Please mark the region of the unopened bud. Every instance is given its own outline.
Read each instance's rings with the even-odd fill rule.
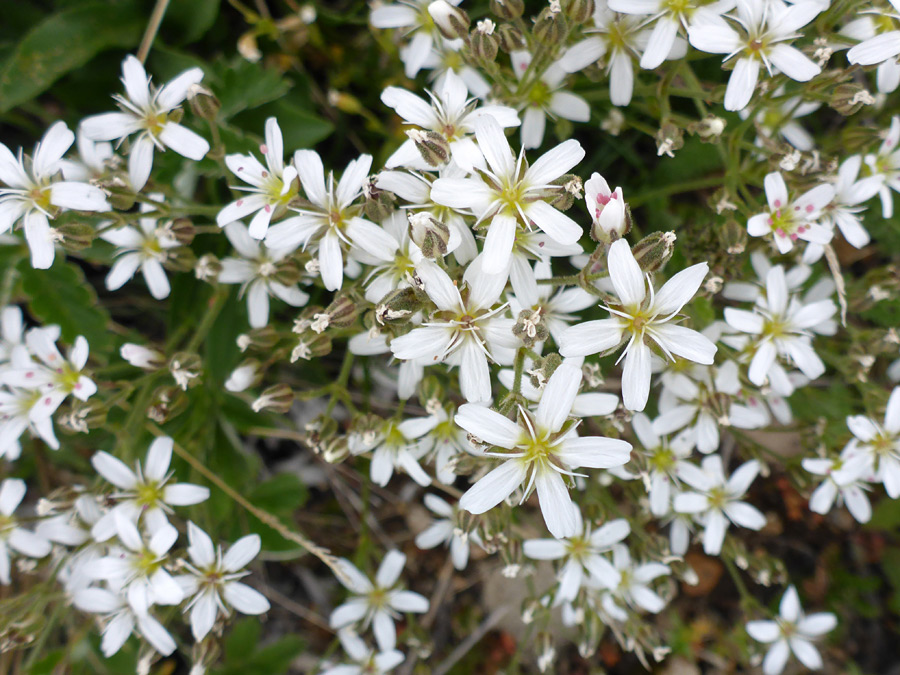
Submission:
[[[132,209],[135,203],[135,193],[124,193],[117,191],[113,191],[109,196],[107,200],[114,210],[119,211],[126,212]],[[114,181],[110,184],[118,183],[120,181]],[[126,189],[131,190],[130,184]],[[118,185],[116,186],[122,188],[124,186]]]
[[[524,35],[520,29],[513,24],[502,24],[494,31],[499,39],[499,45],[501,50],[505,53],[509,54],[526,48],[527,44]]]
[[[626,205],[621,188],[617,187],[614,191],[610,190],[606,180],[598,173],[594,173],[585,185],[586,203],[592,218],[591,234],[595,241],[610,244],[626,235],[630,229],[631,223],[628,217]]]
[[[328,325],[342,328],[351,326],[355,323],[360,311],[360,303],[348,294],[343,294],[338,296],[328,305],[323,314],[328,317]]]
[[[294,396],[293,392],[289,386],[283,383],[279,383],[268,388],[251,405],[252,411],[257,412],[267,410],[279,413],[287,413],[290,409],[294,400]]]
[[[524,12],[524,0],[490,0],[490,11],[501,19],[508,21],[512,21],[522,16]]]
[[[729,255],[739,255],[744,252],[748,239],[748,233],[745,225],[739,223],[734,219],[728,219],[723,226],[718,229],[719,236],[723,246]]]
[[[408,214],[410,238],[421,249],[424,256],[430,259],[446,255],[450,236],[450,231],[447,225],[433,217],[431,213],[425,212]]]
[[[165,230],[183,246],[188,246],[193,242],[196,232],[195,228],[191,220],[187,218],[177,218],[166,225]]]
[[[592,19],[594,12],[594,0],[562,0],[561,5],[564,13],[573,23],[578,24],[584,23]]]
[[[158,350],[132,343],[125,343],[120,349],[120,354],[123,359],[133,366],[149,371],[157,370],[163,367],[166,363],[166,359],[163,353]]]
[[[864,106],[874,104],[876,99],[869,91],[860,85],[855,83],[845,83],[835,87],[828,105],[844,116],[848,116],[856,113]]]
[[[222,266],[217,257],[213,254],[207,253],[200,257],[197,261],[194,268],[194,274],[197,279],[208,282],[216,279],[221,272]]]
[[[221,104],[211,90],[199,83],[190,86],[188,90],[188,99],[192,112],[199,117],[209,122],[213,122],[217,119]]]
[[[700,137],[700,139],[706,142],[714,142],[719,138],[726,128],[726,120],[713,114],[709,114],[698,122],[693,122],[688,125],[688,131]]]
[[[249,350],[265,353],[270,351],[277,343],[281,339],[279,334],[271,325],[259,328],[253,329],[237,337],[237,344],[242,352]]]
[[[582,194],[583,186],[581,179],[577,175],[571,174],[567,174],[552,182],[552,185],[557,185],[563,189],[559,190],[554,190],[548,200],[551,206],[561,211],[566,211],[572,207],[576,199],[580,199]]]
[[[226,390],[233,393],[241,392],[258,383],[261,375],[259,362],[255,359],[247,359],[240,364],[229,376],[224,385]]]
[[[63,223],[57,227],[56,231],[61,237],[61,244],[67,251],[76,252],[83,250],[91,245],[96,236],[96,231],[90,224],[81,222]]]
[[[237,42],[237,50],[242,57],[249,62],[254,63],[258,62],[262,57],[262,53],[258,47],[256,34],[253,31],[249,31],[240,36]]]
[[[364,207],[366,215],[372,222],[380,222],[388,218],[393,212],[396,199],[393,193],[378,188],[375,181],[370,179],[364,187],[364,194],[366,199]]]
[[[568,34],[568,28],[566,22],[565,16],[562,12],[558,2],[551,2],[551,5],[543,10],[537,18],[532,32],[537,42],[542,45],[547,46],[553,46],[562,44],[565,40]]]
[[[632,248],[632,252],[641,269],[645,273],[655,272],[662,268],[671,257],[674,251],[674,244],[676,240],[675,232],[655,232],[645,237]]]
[[[500,41],[499,37],[495,32],[496,26],[493,21],[485,19],[478,22],[475,29],[470,33],[469,40],[469,44],[473,54],[479,59],[486,62],[491,62],[495,60],[499,51]]]
[[[299,360],[310,360],[324,356],[328,354],[332,351],[332,343],[330,337],[325,334],[308,333],[301,336],[297,344],[292,351],[290,357],[290,362],[293,363]]]
[[[424,159],[430,166],[437,167],[443,165],[449,159],[451,150],[449,143],[443,135],[430,130],[412,129],[406,132],[408,136],[415,144]]]
[[[415,288],[407,287],[399,288],[389,293],[380,301],[375,310],[375,317],[377,322],[382,325],[391,324],[402,324],[407,322],[411,316],[422,308],[423,302]]]
[[[186,246],[166,250],[167,255],[165,263],[166,268],[178,272],[190,272],[194,270],[197,262],[196,257],[192,250]]]
[[[541,309],[534,310],[528,309],[523,309],[519,314],[515,325],[512,330],[513,334],[521,340],[526,348],[532,348],[534,344],[546,341],[549,336],[549,331],[543,320],[543,313]]]
[[[528,373],[530,377],[532,385],[538,389],[542,389],[555,371],[562,362],[562,357],[556,353],[550,353],[538,361],[534,368]]]
[[[470,24],[470,20],[466,12],[460,8],[455,6],[444,0],[435,0],[428,5],[428,11],[443,36],[450,40],[463,38],[467,37]]]

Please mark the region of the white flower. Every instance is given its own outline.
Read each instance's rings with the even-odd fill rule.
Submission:
[[[190,574],[178,576],[176,580],[190,599],[185,610],[190,609],[190,621],[193,636],[197,642],[202,641],[212,628],[219,613],[229,617],[228,605],[247,615],[257,615],[267,612],[270,607],[268,600],[259,592],[238,580],[249,574],[244,568],[258,555],[260,548],[260,539],[258,535],[248,535],[238,540],[223,554],[221,547],[215,547],[209,536],[192,522],[188,522],[189,545],[187,551],[191,561],[184,563]]]
[[[557,64],[551,64],[538,78],[530,78],[530,84],[525,90],[526,105],[521,130],[522,146],[527,149],[538,148],[543,142],[547,116],[558,117],[577,122],[588,122],[590,118],[590,105],[581,97],[562,89],[564,81],[568,73]],[[532,53],[525,51],[515,51],[510,54],[511,65],[516,76],[520,81],[527,72],[532,60]]]
[[[0,365],[11,363],[23,363],[29,360],[27,348],[24,343],[24,334],[22,314],[21,309],[15,305],[10,305],[3,308],[0,312]]]
[[[840,166],[834,187],[835,193],[832,202],[827,205],[820,219],[821,224],[831,228],[837,227],[847,242],[857,248],[861,248],[869,243],[870,236],[863,226],[861,214],[866,208],[860,205],[875,196],[882,187],[883,179],[878,176],[870,176],[857,180],[863,159],[859,154],[845,159]]]
[[[650,586],[651,582],[660,577],[671,574],[670,568],[663,563],[655,562],[636,564],[632,561],[629,550],[625,545],[619,544],[612,547],[614,573],[602,578],[592,578],[592,582],[606,590],[601,599],[601,606],[613,618],[620,621],[627,621],[628,615],[621,605],[623,604],[657,614],[665,607],[665,602]]]
[[[273,296],[294,307],[303,307],[308,301],[310,297],[295,284],[288,286],[277,281],[278,265],[292,252],[290,248],[264,248],[250,236],[246,227],[240,222],[233,222],[225,226],[225,234],[241,258],[227,257],[221,261],[222,269],[218,277],[219,283],[232,284],[241,284],[241,295],[246,294],[250,327],[261,328],[267,325],[269,317],[269,297]]]
[[[879,59],[891,50],[891,44],[900,47],[899,35],[894,35],[898,15],[885,12],[881,7],[859,12],[856,18],[850,21],[838,32],[841,37],[848,37],[861,43],[870,42],[873,38],[880,37],[877,41],[869,43],[876,48],[869,53],[869,58]],[[900,63],[897,56],[886,58],[879,63],[876,72],[876,85],[879,92],[883,94],[893,93],[900,85]],[[863,57],[868,49],[863,48]],[[855,56],[859,55],[861,51],[856,51]]]
[[[806,82],[820,73],[822,69],[788,42],[802,36],[797,31],[811,22],[827,6],[815,0],[805,0],[789,5],[779,0],[736,0],[737,16],[727,15],[740,25],[744,32],[739,33],[714,12],[708,13],[701,10],[695,13],[694,20],[688,28],[690,44],[701,51],[726,54],[725,60],[738,56],[726,90],[724,104],[725,110],[740,111],[748,105],[757,83],[761,64],[773,77],[772,66],[797,82]]]
[[[759,463],[752,459],[739,467],[726,480],[721,456],[715,454],[703,458],[702,469],[687,463],[679,467],[679,477],[697,491],[681,493],[675,497],[674,508],[676,512],[693,514],[704,526],[703,547],[707,555],[719,555],[730,521],[739,526],[755,530],[761,529],[766,524],[766,518],[760,511],[741,499],[759,472]]]
[[[659,436],[654,425],[644,413],[636,413],[632,420],[632,427],[642,448],[641,453],[645,457],[646,467],[645,485],[648,492],[651,514],[657,517],[664,517],[670,510],[672,498],[673,484],[677,489],[679,469],[686,463],[685,459],[691,455],[692,446],[683,438],[676,438],[670,442],[668,438]]]
[[[168,251],[181,245],[168,227],[171,223],[160,224],[156,217],[144,215],[138,218],[138,227],[128,226],[105,230],[100,234],[101,238],[117,247],[117,259],[106,278],[105,284],[108,290],[113,291],[118,290],[133,277],[136,271],[140,269],[152,296],[158,300],[168,297],[171,289],[163,264],[169,257]],[[154,207],[142,204],[142,212],[150,211]]]
[[[457,570],[462,570],[466,568],[468,562],[471,542],[481,546],[481,540],[477,532],[467,532],[461,529],[458,523],[457,510],[435,494],[426,494],[424,498],[424,505],[435,514],[442,517],[416,536],[415,541],[416,546],[421,549],[431,549],[443,544],[449,545],[452,563]]]
[[[592,532],[589,524],[581,524],[576,533],[566,539],[534,539],[523,541],[523,552],[527,557],[538,560],[566,560],[557,573],[558,588],[554,602],[555,606],[575,599],[581,587],[585,571],[596,580],[607,579],[616,575],[616,570],[603,554],[627,537],[630,532],[628,521],[623,519],[617,519],[608,522]]]
[[[834,614],[825,612],[805,615],[800,604],[799,597],[794,586],[790,586],[782,598],[779,608],[779,615],[775,621],[758,620],[748,622],[746,626],[747,633],[755,640],[771,645],[762,664],[764,675],[780,675],[791,653],[808,669],[817,670],[822,668],[822,660],[812,641],[833,630],[838,623]]]
[[[132,188],[139,192],[147,182],[152,168],[154,148],[164,151],[166,147],[187,158],[198,161],[204,157],[209,150],[209,143],[196,133],[171,119],[172,114],[187,97],[190,87],[203,79],[203,71],[199,68],[192,68],[180,74],[173,80],[160,88],[152,87],[143,65],[134,56],[128,55],[122,63],[122,79],[126,92],[125,96],[117,95],[113,97],[120,107],[120,111],[91,116],[82,121],[82,131],[90,138],[96,141],[109,141],[123,139],[133,134],[138,134],[129,151],[129,176]]]
[[[900,387],[896,387],[892,392],[885,412],[883,424],[879,424],[869,417],[861,415],[848,416],[846,422],[854,438],[843,451],[842,458],[849,460],[859,457],[865,462],[866,472],[872,475],[870,481],[883,483],[887,494],[893,499],[900,497]]]
[[[893,214],[893,206],[891,190],[900,192],[900,142],[900,117],[894,116],[891,121],[891,125],[880,147],[876,153],[866,155],[865,161],[874,175],[882,178],[883,183],[879,191],[879,195],[882,203],[882,214],[885,219],[891,218]]]
[[[75,134],[62,122],[57,122],[50,127],[36,146],[31,161],[27,162],[21,149],[17,158],[5,144],[0,143],[0,182],[6,187],[0,187],[0,235],[10,230],[22,218],[24,232],[31,254],[31,265],[37,269],[47,269],[52,265],[55,255],[53,232],[49,223],[65,210],[105,212],[111,209],[102,190],[87,183],[62,179],[62,158],[75,140]]]
[[[893,29],[878,34],[864,40],[849,50],[847,56],[850,63],[865,66],[879,64],[892,59],[900,55],[900,31]],[[893,19],[900,19],[900,2],[896,0],[888,0],[895,11],[893,14],[879,10],[877,16],[882,17],[886,20]],[[876,22],[876,26],[880,25]]]
[[[173,638],[159,622],[148,613],[141,614],[134,612],[121,595],[102,588],[92,587],[79,590],[73,596],[73,604],[82,611],[107,615],[106,622],[102,632],[101,650],[107,658],[118,652],[128,638],[136,630],[160,654],[167,656],[175,651],[176,644]]]
[[[61,355],[54,343],[59,336],[59,327],[55,326],[30,329],[26,334],[25,341],[29,352],[40,359],[41,363],[27,363],[0,372],[0,383],[26,389],[40,391],[42,395],[38,404],[42,412],[35,409],[31,415],[50,416],[67,396],[72,395],[83,401],[88,400],[97,390],[96,384],[89,378],[81,373],[88,360],[89,346],[84,336],[77,336],[66,358]]]
[[[454,419],[462,428],[500,450],[486,454],[506,460],[482,478],[464,494],[459,503],[460,508],[479,514],[486,512],[507,498],[522,484],[526,484],[520,504],[536,488],[543,517],[551,534],[556,538],[569,537],[578,532],[580,516],[570,497],[562,474],[574,476],[573,470],[580,467],[605,468],[624,465],[628,460],[632,446],[624,440],[599,437],[577,437],[574,433],[574,425],[568,421],[582,379],[581,368],[564,362],[555,371],[546,385],[536,412],[532,413],[519,406],[518,424],[491,409],[475,404],[463,404]]]
[[[153,533],[168,522],[165,514],[171,512],[171,506],[186,506],[204,502],[209,496],[209,488],[186,483],[168,484],[173,474],[169,471],[174,441],[166,436],[154,440],[149,447],[144,467],[138,460],[133,471],[119,459],[103,451],[96,453],[90,461],[101,476],[120,490],[112,495],[118,503],[93,526],[92,533],[96,540],[105,541],[117,532],[116,515],[122,515],[132,522],[136,522],[142,517]]]
[[[366,629],[371,623],[379,650],[392,651],[396,644],[396,630],[393,619],[398,617],[400,612],[425,613],[430,605],[427,599],[415,592],[395,588],[406,561],[406,555],[393,549],[386,554],[377,572],[373,583],[345,558],[338,561],[346,579],[338,579],[355,596],[335,609],[330,616],[329,624],[332,628],[341,629],[356,624]]]
[[[811,511],[824,515],[830,511],[836,501],[845,503],[852,516],[860,523],[866,523],[871,519],[872,509],[862,484],[862,478],[869,468],[863,454],[846,461],[844,459],[806,458],[802,459],[802,468],[815,475],[826,476],[821,484],[814,490],[809,499],[809,507]]]
[[[429,92],[430,103],[404,89],[396,87],[386,87],[381,96],[381,101],[402,117],[405,123],[439,134],[448,142],[451,153],[451,160],[466,172],[471,172],[475,166],[483,167],[484,159],[471,136],[475,132],[474,123],[481,116],[492,116],[501,127],[514,127],[520,124],[516,110],[505,106],[495,105],[475,106],[473,99],[468,98],[468,90],[463,80],[454,71],[447,71],[438,81],[433,92]],[[414,141],[411,137],[387,159],[384,166],[388,169],[405,166],[425,170],[432,168],[423,159]]]
[[[144,616],[152,605],[178,605],[185,597],[184,591],[164,567],[169,559],[169,551],[179,536],[177,530],[167,522],[143,536],[134,524],[119,511],[112,510],[118,542],[126,548],[111,545],[106,556],[92,562],[88,572],[93,579],[107,582],[111,588],[120,590],[135,614]]]
[[[267,230],[265,244],[270,248],[291,250],[310,245],[318,249],[318,259],[321,278],[327,290],[334,291],[340,289],[343,283],[344,265],[342,246],[346,245],[362,262],[391,261],[397,244],[384,230],[360,216],[361,207],[353,204],[362,193],[373,158],[367,154],[349,163],[336,187],[331,172],[326,185],[324,168],[319,154],[310,150],[298,150],[294,156],[294,163],[308,203],[296,208],[299,215],[281,221]]]
[[[610,246],[608,258],[609,276],[619,302],[618,308],[605,307],[613,318],[585,322],[569,328],[562,336],[559,352],[566,357],[582,356],[616,349],[624,340],[629,341],[623,353],[624,365],[622,382],[623,402],[626,408],[637,411],[643,410],[648,400],[651,378],[651,350],[646,342],[649,338],[672,360],[677,356],[702,364],[712,364],[717,347],[704,336],[686,327],[675,325],[672,320],[697,291],[708,271],[708,263],[699,263],[680,272],[667,281],[658,292],[654,292],[652,283],[645,279],[627,241],[620,239]],[[647,296],[647,284],[651,292]]]
[[[431,55],[435,40],[439,35],[435,29],[434,21],[428,10],[431,0],[402,0],[398,2],[381,6],[373,10],[370,16],[370,21],[374,27],[383,29],[404,28],[406,34],[412,34],[412,39],[407,47],[401,51],[401,57],[405,65],[405,73],[408,78],[413,78],[426,63]],[[449,4],[457,6],[462,0],[448,0]]]
[[[812,348],[811,334],[837,311],[834,301],[826,299],[803,304],[796,296],[789,294],[784,270],[781,266],[771,267],[767,274],[765,303],[758,302],[752,312],[733,308],[725,308],[725,319],[732,328],[754,336],[755,351],[747,375],[753,384],[762,385],[770,375],[772,367],[779,356],[790,359],[809,379],[816,379],[825,372],[825,366]]]
[[[421,326],[391,341],[390,347],[395,357],[406,360],[426,359],[432,363],[453,358],[460,369],[460,391],[467,401],[489,401],[491,394],[489,360],[509,360],[509,354],[502,358],[497,349],[513,350],[519,342],[512,333],[514,321],[500,316],[506,305],[494,308],[505,285],[505,275],[488,275],[482,270],[483,253],[467,267],[463,280],[465,297],[447,274],[436,264],[426,259],[421,261],[416,269],[425,291],[437,308],[436,314]]]
[[[24,497],[26,492],[26,484],[20,479],[7,478],[0,485],[0,584],[7,585],[11,582],[10,574],[11,568],[10,558],[14,552],[32,558],[42,558],[50,553],[51,545],[44,537],[20,526],[18,521],[13,515]]]
[[[765,145],[764,139],[771,139],[777,134],[781,135],[787,142],[800,151],[809,152],[815,147],[815,141],[811,135],[796,119],[809,115],[821,107],[821,103],[816,101],[804,101],[799,97],[794,97],[786,100],[779,105],[761,109],[754,117],[755,126],[758,132],[755,145],[764,149]],[[779,87],[772,96],[780,97],[785,95],[784,87]],[[751,112],[745,108],[739,112],[742,119],[747,119]]]
[[[405,659],[403,653],[396,649],[384,650],[377,652],[367,647],[364,641],[350,629],[338,630],[338,637],[345,652],[355,662],[351,664],[342,664],[325,668],[319,675],[383,675],[391,671]]]
[[[642,16],[649,15],[654,28],[646,39],[646,46],[640,60],[640,68],[651,70],[661,65],[669,56],[677,42],[679,27],[683,27],[686,34],[690,22],[697,10],[702,8],[703,12],[719,15],[733,8],[735,4],[734,0],[720,0],[708,3],[701,0],[688,0],[684,2],[673,2],[666,0],[608,0],[609,8],[617,12]]]
[[[418,462],[431,448],[430,438],[421,438],[434,428],[438,421],[435,416],[424,417],[411,418],[399,423],[392,420],[385,422],[383,430],[373,438],[371,443],[359,444],[351,443],[351,451],[357,454],[374,448],[370,468],[370,477],[373,482],[383,487],[387,485],[391,478],[395,468],[402,469],[422,487],[430,485],[432,479],[421,467]]]
[[[831,184],[820,184],[791,201],[784,179],[779,172],[772,172],[765,177],[765,189],[769,210],[764,213],[752,216],[748,221],[747,227],[749,235],[759,237],[771,234],[775,244],[781,254],[790,252],[798,238],[813,244],[826,245],[831,241],[832,231],[819,223],[822,212],[833,199],[835,191]]]
[[[111,143],[105,142],[96,142],[86,136],[83,129],[79,128],[76,134],[76,146],[78,153],[78,160],[68,159],[62,159],[60,163],[61,169],[66,180],[86,182],[101,178],[106,171],[108,166],[112,164],[117,160]]]
[[[553,193],[565,188],[550,184],[565,174],[583,159],[585,152],[577,140],[567,140],[546,153],[527,169],[523,166],[524,153],[515,159],[501,127],[492,117],[480,117],[475,124],[476,139],[489,167],[475,178],[440,178],[433,184],[432,197],[435,202],[460,210],[471,210],[476,216],[479,223],[488,222],[483,251],[485,258],[485,271],[494,274],[507,270],[518,228],[531,231],[532,223],[561,245],[575,244],[583,233],[580,225],[545,201]]]
[[[217,223],[223,227],[254,213],[249,228],[249,235],[254,239],[263,239],[273,216],[284,212],[289,202],[298,194],[296,169],[293,165],[284,166],[283,136],[275,117],[269,117],[265,125],[265,143],[259,148],[266,161],[265,167],[252,155],[231,154],[225,157],[225,162],[231,172],[251,186],[233,188],[251,193],[224,207],[217,216]]]
[[[57,450],[60,446],[53,429],[52,412],[47,412],[48,407],[44,402],[45,397],[40,389],[23,389],[11,387],[8,391],[0,390],[0,456],[12,461],[20,456],[21,446],[18,440],[27,428],[32,434],[41,438],[52,449]]]

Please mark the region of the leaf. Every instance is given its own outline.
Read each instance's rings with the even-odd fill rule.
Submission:
[[[214,671],[215,675],[243,675],[247,673],[264,673],[268,675],[278,675],[287,672],[292,662],[305,648],[305,642],[296,635],[287,635],[264,647],[257,649],[260,635],[260,625],[257,619],[243,619],[235,624],[231,632],[225,639],[225,659],[222,667]]]
[[[281,73],[271,68],[266,68],[239,58],[236,58],[229,63],[222,63],[216,70],[216,93],[221,104],[220,115],[222,119],[228,119],[239,112],[276,100],[289,91],[291,83],[282,77]]]
[[[103,354],[112,346],[112,335],[106,330],[110,320],[109,314],[102,307],[93,288],[86,280],[82,270],[59,255],[50,269],[44,270],[33,269],[28,260],[21,261],[17,267],[28,302],[31,313],[44,324],[56,324],[60,326],[63,341],[71,344],[78,335],[83,335],[88,341],[92,355]]]
[[[98,53],[111,48],[130,48],[137,44],[144,28],[145,18],[133,2],[93,2],[79,7],[59,12],[42,21],[23,37],[0,71],[0,112],[4,112],[42,93],[61,76],[84,65]]]
[[[250,501],[256,506],[277,515],[289,515],[295,510],[304,504],[308,495],[306,487],[295,474],[287,473],[281,473],[268,480],[256,486],[249,495]]]
[[[179,2],[171,3],[167,10],[162,27],[162,35],[167,41],[182,44],[194,42],[200,38],[212,27],[219,15],[221,0],[190,0],[190,2]]]

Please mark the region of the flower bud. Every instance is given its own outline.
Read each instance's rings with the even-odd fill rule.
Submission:
[[[739,255],[744,252],[748,239],[748,233],[745,225],[739,223],[733,218],[727,220],[722,228],[718,228],[719,237],[727,253],[731,255]]]
[[[632,252],[643,273],[655,272],[662,268],[671,257],[674,251],[674,244],[676,240],[675,232],[655,232],[645,237],[632,248]]]
[[[508,54],[520,50],[525,49],[527,45],[525,38],[521,30],[513,24],[502,24],[494,31],[498,38],[500,48],[503,52]]]
[[[240,364],[237,368],[233,370],[224,384],[226,390],[233,393],[241,392],[258,383],[261,378],[260,365],[256,359],[247,359]]]
[[[451,40],[456,39],[466,38],[469,30],[470,20],[466,12],[444,0],[435,0],[428,5],[428,11],[437,27],[444,37]]]
[[[259,412],[263,410],[269,410],[274,412],[283,414],[288,412],[293,405],[294,397],[293,392],[289,386],[283,383],[279,383],[264,390],[261,396],[252,403],[251,407],[254,412]]]
[[[424,256],[432,260],[447,253],[450,236],[450,231],[448,226],[435,218],[428,212],[408,213],[410,238],[421,249]]]
[[[415,144],[424,159],[430,166],[437,167],[443,165],[449,159],[451,150],[449,143],[444,136],[436,132],[429,130],[411,129],[406,132],[408,136]]]
[[[237,42],[237,50],[244,59],[251,63],[257,63],[262,57],[262,53],[258,47],[256,35],[254,31],[248,31],[240,36]]]
[[[96,236],[96,232],[93,226],[87,223],[76,222],[62,224],[55,228],[56,233],[61,237],[61,244],[67,251],[76,252],[86,249],[91,245]]]
[[[834,88],[829,104],[828,105],[844,116],[848,116],[857,113],[863,106],[874,104],[876,99],[869,91],[860,85],[855,83],[843,83]]]
[[[688,132],[698,135],[703,142],[716,142],[726,128],[726,120],[712,114],[708,114],[701,120],[688,124]]]
[[[630,220],[627,216],[626,206],[621,188],[617,187],[615,191],[611,191],[607,182],[599,173],[594,173],[585,185],[585,198],[588,210],[592,218],[591,236],[597,241],[610,244],[626,235],[630,229]]]
[[[536,310],[526,309],[521,310],[512,331],[514,335],[520,339],[526,348],[532,348],[536,342],[544,342],[549,336],[549,331],[543,320],[543,313],[540,308]]]
[[[159,424],[164,423],[176,417],[186,410],[189,402],[187,397],[180,388],[173,386],[164,386],[156,389],[152,396],[151,403],[147,411],[147,417]]]
[[[548,203],[555,208],[561,211],[566,211],[572,207],[576,199],[581,197],[583,186],[581,179],[577,175],[571,174],[567,174],[552,182],[552,185],[557,185],[562,189],[553,191],[548,197]]]
[[[178,241],[182,246],[188,246],[193,242],[196,231],[191,220],[187,218],[178,218],[165,225],[165,231]]]
[[[200,118],[213,123],[217,118],[221,108],[221,104],[212,91],[199,83],[190,86],[188,90],[188,99],[192,112]]]
[[[309,360],[327,355],[332,351],[332,343],[329,335],[310,333],[302,335],[297,344],[292,351],[290,357],[290,362],[293,363],[300,359]]]
[[[478,22],[475,29],[470,33],[469,40],[469,45],[472,52],[478,59],[487,62],[491,62],[495,60],[497,56],[500,44],[499,36],[494,32],[496,27],[493,21],[485,19]]]
[[[374,222],[381,222],[389,217],[394,212],[394,205],[396,198],[394,194],[384,190],[379,189],[372,178],[364,186],[363,191],[366,199],[364,209],[367,217]]]
[[[561,10],[558,2],[551,2],[550,6],[545,8],[537,18],[532,32],[537,42],[542,45],[547,46],[561,45],[565,40],[568,34],[568,30],[565,17]]]
[[[200,382],[200,374],[202,371],[202,362],[198,354],[187,352],[179,352],[173,356],[169,364],[169,370],[177,385],[184,391]]]
[[[379,325],[394,324],[405,324],[409,318],[423,307],[423,302],[415,288],[408,287],[399,288],[387,294],[377,305],[375,311],[375,318]]]
[[[595,7],[594,0],[562,0],[561,5],[564,13],[573,23],[578,24],[585,23],[592,19]]]
[[[348,327],[354,323],[359,314],[359,303],[352,298],[349,294],[343,294],[336,297],[328,307],[323,312],[315,314],[309,328],[319,334],[323,333],[328,327]]]
[[[182,272],[190,272],[194,270],[196,265],[197,260],[195,255],[191,249],[185,246],[181,246],[177,248],[166,250],[167,255],[165,263],[165,267],[173,271]]]
[[[135,195],[132,188],[130,186],[124,189],[126,189],[133,192],[129,193],[125,193],[118,191],[123,187],[119,184],[117,189],[110,194],[107,200],[114,210],[119,211],[126,212],[132,209],[135,203]],[[121,183],[120,181],[113,181],[113,183]]]
[[[522,16],[524,12],[524,0],[490,0],[490,11],[501,19],[508,21],[514,20]]]
[[[120,354],[123,359],[133,366],[149,371],[157,370],[163,367],[166,363],[166,359],[163,353],[158,350],[132,343],[125,343],[120,349]]]
[[[532,386],[538,389],[542,389],[560,364],[562,363],[562,357],[556,353],[550,353],[538,361],[533,369],[528,372]]]
[[[249,350],[265,353],[270,351],[277,343],[281,339],[279,334],[272,326],[267,326],[250,330],[246,333],[239,335],[236,341],[239,348],[242,352]]]
[[[215,255],[208,253],[200,257],[195,264],[194,269],[194,274],[197,279],[208,282],[217,279],[222,269],[222,265]]]

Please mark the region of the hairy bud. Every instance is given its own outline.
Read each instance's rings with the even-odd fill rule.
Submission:
[[[190,272],[194,270],[196,265],[197,260],[193,250],[185,246],[180,247],[168,250],[165,265],[167,269],[179,272]]]
[[[496,59],[500,45],[500,38],[495,32],[496,25],[490,20],[486,19],[478,22],[475,29],[470,33],[469,40],[469,45],[474,55],[479,59],[486,62],[491,62]]]
[[[533,30],[533,34],[537,42],[545,46],[553,46],[562,44],[565,40],[568,34],[568,28],[566,22],[565,16],[562,12],[558,2],[551,2],[551,5],[543,10],[537,18]]]
[[[343,294],[336,297],[328,307],[322,312],[314,315],[310,328],[317,333],[323,333],[329,326],[342,327],[347,327],[353,324],[359,314],[359,303],[348,294]]]
[[[595,7],[594,0],[562,0],[561,5],[564,13],[570,20],[576,24],[581,24],[591,20],[593,16]]]
[[[446,255],[450,236],[450,231],[448,226],[435,218],[429,212],[421,212],[408,214],[410,238],[421,249],[424,256],[430,259]]]
[[[522,16],[524,12],[524,0],[490,0],[490,11],[501,19],[508,21],[512,21]]]
[[[213,123],[217,118],[221,108],[221,104],[212,91],[199,83],[190,86],[188,90],[188,99],[192,112],[200,118]]]
[[[308,333],[301,336],[297,344],[293,349],[290,356],[290,362],[293,363],[300,359],[305,360],[310,360],[324,356],[328,354],[332,351],[332,343],[330,337],[325,334]]]
[[[385,296],[376,307],[375,312],[376,321],[381,325],[406,323],[410,317],[422,308],[423,304],[422,299],[413,287],[405,287],[396,289]]]
[[[367,217],[374,222],[380,222],[389,217],[394,210],[394,204],[396,199],[394,194],[378,188],[374,180],[370,179],[364,187],[364,194],[366,199],[364,209]]]
[[[739,255],[744,252],[748,239],[748,235],[746,226],[737,222],[735,219],[728,219],[724,226],[718,229],[719,237],[727,253],[731,255]]]
[[[412,129],[406,132],[408,137],[413,141],[424,159],[430,166],[437,167],[446,163],[450,156],[450,147],[449,143],[444,136],[436,132],[429,130]]]
[[[171,386],[164,386],[156,389],[153,394],[151,399],[151,403],[147,411],[147,416],[156,423],[161,424],[166,422],[176,417],[186,410],[189,402],[187,397],[179,387]]]
[[[215,255],[208,253],[201,256],[194,265],[194,275],[198,280],[207,281],[212,281],[217,279],[222,269],[221,263]]]
[[[655,272],[662,268],[671,257],[674,251],[674,244],[676,240],[675,232],[655,232],[645,237],[632,248],[632,252],[641,269],[645,273]]]
[[[75,222],[61,224],[55,228],[58,235],[61,236],[61,245],[68,251],[73,252],[77,252],[89,247],[95,239],[96,235],[95,229],[89,223]]]
[[[250,405],[254,412],[259,412],[263,410],[269,410],[278,413],[287,413],[290,409],[294,400],[294,394],[290,387],[283,383],[279,383],[264,390],[261,396]]]
[[[521,30],[513,24],[501,24],[495,32],[498,37],[500,49],[507,54],[526,48],[527,44],[524,36]]]
[[[665,155],[669,157],[674,157],[674,152],[680,149],[684,146],[683,131],[674,124],[667,122],[659,129],[656,135],[657,149],[658,156]]]
[[[441,33],[448,39],[453,40],[467,37],[470,24],[470,20],[466,12],[460,8],[452,5],[445,0],[435,0],[428,5],[428,11]]]
[[[242,352],[250,350],[265,353],[270,351],[277,343],[281,339],[279,334],[271,325],[259,328],[253,329],[237,337],[237,344]]]
[[[856,113],[863,107],[867,105],[871,105],[875,103],[875,98],[869,91],[860,85],[855,83],[841,84],[834,88],[831,98],[828,105],[845,117]]]
[[[540,308],[536,310],[525,309],[520,312],[515,325],[512,330],[513,334],[521,340],[525,346],[529,348],[533,347],[536,342],[544,342],[549,336],[549,331],[543,320],[543,312]]]
[[[562,357],[556,353],[550,353],[538,361],[533,369],[528,372],[532,384],[535,388],[542,389],[558,367],[562,362]]]

